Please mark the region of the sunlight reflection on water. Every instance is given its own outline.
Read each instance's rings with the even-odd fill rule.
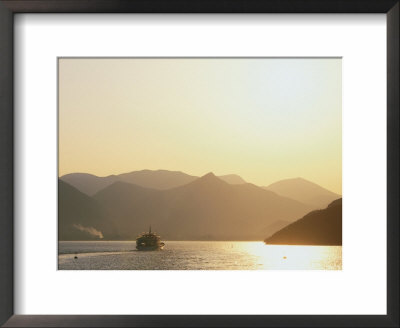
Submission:
[[[135,242],[128,241],[124,242],[106,241],[98,242],[59,242],[59,269],[72,270],[255,270],[259,269],[276,270],[285,270],[290,269],[305,270],[309,269],[316,270],[342,270],[342,246],[302,246],[266,245],[262,242],[227,242],[167,241],[164,251],[145,252],[135,251]]]
[[[338,246],[310,246],[276,245],[266,245],[263,243],[245,243],[240,246],[247,252],[257,257],[257,261],[263,269],[306,269],[329,270],[341,270],[342,247]]]

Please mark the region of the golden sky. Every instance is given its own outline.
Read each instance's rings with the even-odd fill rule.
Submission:
[[[162,169],[178,171],[200,176],[212,171],[217,175],[238,174],[247,181],[262,186],[287,178],[302,177],[340,194],[342,185],[342,96],[341,59],[278,59],[274,58],[252,59],[241,58],[231,59],[151,59],[81,59],[65,58],[59,60],[59,175],[75,172],[85,172],[101,176],[145,169]]]

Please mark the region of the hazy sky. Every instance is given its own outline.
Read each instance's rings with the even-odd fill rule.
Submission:
[[[145,169],[161,169],[174,170],[201,176],[211,171],[218,175],[234,173],[257,185],[268,185],[280,179],[302,177],[341,194],[342,177],[341,80],[341,59],[265,59],[59,59],[59,175],[75,172],[86,172],[101,176]]]

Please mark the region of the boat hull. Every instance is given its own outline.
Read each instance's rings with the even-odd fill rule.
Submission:
[[[157,245],[149,246],[141,245],[137,245],[136,248],[137,250],[142,251],[153,251],[162,250],[164,247],[164,245]]]

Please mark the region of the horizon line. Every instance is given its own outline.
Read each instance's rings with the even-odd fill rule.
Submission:
[[[140,169],[116,174],[102,175],[97,175],[92,173],[86,172],[73,172],[67,173],[62,175],[58,174],[58,180],[65,176],[75,174],[86,174],[94,176],[100,178],[105,178],[113,176],[117,176],[130,173],[147,171],[154,172],[161,171],[179,173],[187,175],[193,177],[197,178],[201,178],[211,173],[218,178],[231,175],[236,176],[243,180],[244,182],[243,184],[247,183],[252,184],[261,188],[265,188],[270,186],[276,183],[289,180],[293,180],[300,179],[305,181],[316,185],[328,191],[336,194],[342,196],[341,191],[340,193],[331,190],[325,187],[320,184],[300,176],[287,178],[279,179],[269,184],[259,184],[248,181],[240,175],[235,173],[225,174],[220,175],[216,174],[212,171],[209,171],[201,176],[189,174],[183,171],[176,170],[158,169]]]

